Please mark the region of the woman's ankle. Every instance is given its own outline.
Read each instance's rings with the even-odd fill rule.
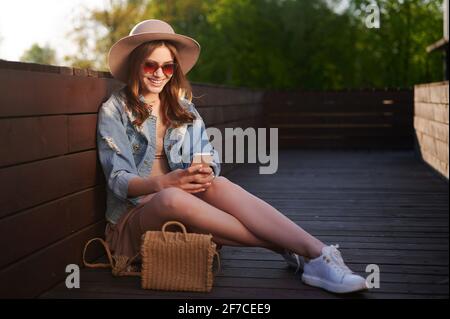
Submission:
[[[307,256],[304,256],[309,259],[314,259],[322,255],[322,248],[326,246],[326,245],[320,242],[318,242],[313,245],[309,246],[307,252]]]

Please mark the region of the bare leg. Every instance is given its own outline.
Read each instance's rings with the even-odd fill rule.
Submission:
[[[270,242],[277,246],[286,248],[306,257],[315,258],[321,254],[321,250],[324,244],[316,238],[312,236],[292,221],[270,205],[224,177],[220,176],[214,179],[212,185],[204,192],[194,194],[198,197],[209,203],[213,206],[234,216],[252,232],[257,237],[266,242]]]
[[[141,208],[139,225],[141,234],[148,230],[160,230],[163,224],[169,220],[176,220],[182,222],[191,231],[195,231],[201,233],[211,233],[215,242],[221,245],[263,247],[279,253],[283,250],[274,244],[264,241],[257,237],[251,232],[235,217],[209,204],[195,196],[178,188],[167,188],[159,192],[148,195],[140,203],[145,203]],[[135,237],[139,237],[138,233]]]

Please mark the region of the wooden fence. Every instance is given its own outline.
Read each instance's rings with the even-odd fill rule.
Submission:
[[[114,90],[120,88],[121,84],[110,77],[108,73],[62,67],[0,61],[0,146],[2,153],[0,160],[1,199],[0,208],[0,298],[36,296],[65,278],[65,267],[69,264],[81,264],[81,254],[84,243],[90,238],[103,235],[105,224],[104,216],[105,206],[105,180],[97,157],[95,140],[98,108]],[[207,126],[213,125],[223,131],[224,127],[262,125],[261,92],[227,87],[200,84],[193,86],[195,96],[203,96],[194,100]],[[99,255],[101,251],[93,249],[90,259]],[[233,167],[224,163],[223,174]]]
[[[104,235],[105,181],[97,156],[95,138],[98,108],[121,84],[110,77],[109,73],[63,67],[0,61],[0,145],[2,152],[0,159],[0,249],[0,298],[36,296],[64,279],[66,264],[80,264],[83,244],[90,238]],[[224,135],[225,128],[245,127],[278,127],[280,132],[280,145],[284,147],[377,147],[412,148],[413,123],[412,91],[277,92],[265,92],[258,90],[194,83],[194,102],[207,126],[215,126]],[[232,164],[222,163],[224,175],[233,168]],[[93,249],[90,258],[98,256],[102,251]]]
[[[448,180],[449,176],[449,85],[449,81],[436,83],[415,85],[415,92],[414,96],[415,104],[414,122],[415,134],[417,138],[417,148],[423,160],[437,171]]]
[[[309,92],[301,91],[297,92],[275,91],[267,92],[264,99],[266,122],[269,127],[279,127],[279,142],[281,147],[290,148],[340,148],[413,149],[413,90],[344,90],[332,92]]]

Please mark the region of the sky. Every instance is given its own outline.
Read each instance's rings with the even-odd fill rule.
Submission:
[[[73,19],[77,17],[81,11],[82,6],[89,8],[103,8],[108,7],[109,0],[0,0],[0,59],[12,61],[19,61],[24,52],[31,47],[35,42],[42,46],[48,45],[56,50],[56,57],[59,65],[64,65],[63,56],[74,53],[76,48],[71,40],[67,37],[67,33],[73,29]],[[348,4],[348,0],[341,0],[344,5]]]
[[[85,6],[89,8],[106,8],[109,2],[108,0],[0,0],[0,59],[12,61],[18,61],[24,52],[31,47],[33,43],[37,43],[42,46],[49,44],[52,48],[56,50],[57,60],[62,62],[62,57],[67,54],[73,53],[76,48],[68,38],[67,34],[73,27],[72,20],[81,10],[81,6]]]

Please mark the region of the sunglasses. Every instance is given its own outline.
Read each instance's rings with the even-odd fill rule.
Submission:
[[[152,73],[156,72],[161,66],[163,73],[167,76],[172,76],[175,71],[177,67],[177,63],[170,63],[162,65],[159,65],[158,63],[150,61],[146,61],[143,65],[143,69],[144,73]]]

